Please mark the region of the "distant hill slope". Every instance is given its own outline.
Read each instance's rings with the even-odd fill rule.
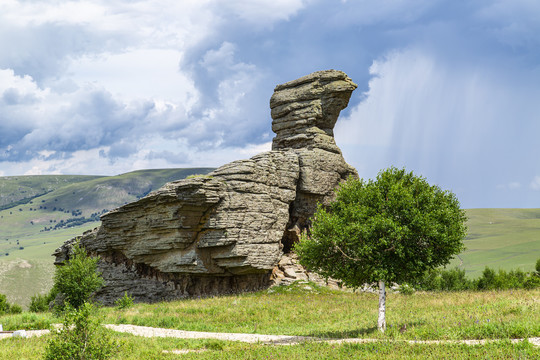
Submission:
[[[66,175],[31,175],[29,176],[16,176],[0,177],[0,210],[6,208],[11,207],[20,203],[25,203],[38,196],[42,195],[70,184],[96,179],[102,177],[100,176]]]
[[[465,269],[469,277],[478,277],[487,265],[494,269],[502,269],[509,270],[519,268],[526,271],[533,271],[537,258],[540,258],[540,209],[467,209],[468,219],[468,234],[465,244],[467,248],[459,257],[452,261],[451,266],[458,266]]]
[[[213,168],[186,168],[175,169],[140,170],[116,176],[40,176],[0,177],[0,196],[5,200],[0,211],[0,293],[5,293],[11,300],[21,304],[27,304],[32,294],[49,289],[52,284],[52,274],[54,270],[52,252],[65,241],[100,224],[99,219],[100,215],[126,203],[134,201],[159,188],[168,182],[181,179],[191,175],[209,173]]]

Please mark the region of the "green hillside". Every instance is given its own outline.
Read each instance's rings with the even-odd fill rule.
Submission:
[[[168,182],[184,178],[194,174],[205,174],[214,169],[208,168],[190,168],[188,169],[164,169],[136,171],[116,176],[99,177],[95,176],[65,176],[9,177],[0,178],[0,184],[4,184],[0,191],[0,196],[10,197],[13,202],[4,204],[0,214],[0,293],[4,293],[14,302],[27,305],[32,294],[48,290],[52,284],[52,275],[54,271],[52,252],[65,241],[89,229],[99,226],[99,216],[104,213],[124,204],[139,199]],[[17,194],[16,178],[23,180],[24,185],[20,187],[22,194]],[[48,189],[44,195],[31,197],[27,194],[39,194],[42,189]],[[27,199],[24,203],[20,199]]]
[[[525,271],[533,271],[537,258],[540,258],[540,209],[467,209],[469,231],[465,244],[467,248],[461,255],[452,262],[450,266],[458,266],[465,269],[468,276],[473,278],[478,277],[486,266],[496,269],[510,270],[519,268]]]
[[[100,176],[63,175],[37,175],[35,176],[16,176],[0,177],[0,210],[6,208],[11,207],[15,204],[28,202],[37,196],[43,195],[49,192],[60,188],[70,184],[77,183],[99,178]]]

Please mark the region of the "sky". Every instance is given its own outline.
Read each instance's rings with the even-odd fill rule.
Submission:
[[[374,178],[380,170],[390,166],[403,167],[456,194],[463,208],[502,207],[540,207],[540,1],[534,0],[226,0],[0,0],[0,176],[63,174],[115,175],[138,169],[186,167],[216,167],[234,160],[244,159],[271,148],[272,133],[269,100],[275,86],[321,69],[342,69],[358,86],[337,124],[334,134],[347,162],[356,167],[361,178]]]

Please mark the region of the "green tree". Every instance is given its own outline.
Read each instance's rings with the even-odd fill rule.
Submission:
[[[5,295],[0,293],[0,315],[4,315],[5,313],[9,313],[10,308],[10,304],[8,303],[7,298]]]
[[[386,295],[385,284],[411,282],[422,278],[426,271],[449,263],[450,259],[464,249],[463,240],[466,235],[466,216],[454,194],[431,185],[423,178],[401,169],[392,168],[379,172],[376,179],[367,181],[350,178],[338,188],[336,199],[326,208],[320,205],[313,218],[309,234],[305,233],[294,247],[303,266],[322,275],[340,280],[347,286],[357,288],[366,283],[379,283],[379,314],[378,327],[381,332],[385,330]]]
[[[90,296],[102,286],[104,282],[102,276],[97,270],[98,257],[89,257],[84,248],[80,246],[79,242],[76,242],[73,247],[72,254],[65,264],[57,267],[54,276],[54,284],[51,292],[56,295],[61,294],[64,296],[64,301],[70,304],[73,308],[77,309],[90,299]]]
[[[77,309],[73,309],[68,303],[66,310],[62,327],[58,330],[48,342],[45,355],[45,360],[65,360],[108,359],[113,355],[114,351],[120,344],[113,340],[109,330],[107,330],[101,326],[98,318],[90,316],[94,311],[93,305],[89,303],[84,303]]]

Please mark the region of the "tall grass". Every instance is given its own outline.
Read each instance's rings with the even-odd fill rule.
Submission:
[[[333,338],[346,337],[356,337],[390,339],[458,339],[513,338],[540,336],[540,290],[527,290],[443,292],[425,292],[406,295],[395,293],[389,294],[387,302],[387,331],[383,336],[376,329],[378,294],[331,291],[314,285],[298,283],[292,286],[271,289],[256,293],[233,296],[176,301],[153,304],[138,304],[127,310],[108,308],[101,309],[105,322],[198,331],[273,334],[298,335]]]
[[[534,346],[528,342],[511,343],[507,341],[472,346],[461,344],[411,344],[403,342],[382,342],[358,344],[333,344],[313,342],[289,346],[273,346],[212,340],[189,340],[165,338],[144,338],[121,334],[115,334],[114,339],[122,343],[111,359],[138,359],[142,360],[167,359],[227,359],[231,360],[242,359],[316,359],[452,359],[540,359],[540,348]],[[40,338],[14,339],[0,340],[0,360],[24,359],[42,359],[49,336]],[[186,352],[181,355],[175,355],[169,352],[181,350]]]
[[[152,304],[136,304],[127,309],[101,308],[96,315],[102,317],[103,323],[127,323],[147,326],[200,331],[297,335],[331,338],[351,337],[360,338],[376,338],[381,342],[362,344],[342,344],[312,343],[279,347],[212,340],[149,339],[116,333],[113,338],[123,343],[116,354],[116,359],[169,359],[178,355],[164,354],[162,350],[187,349],[205,351],[180,355],[186,359],[277,359],[285,357],[292,359],[311,359],[386,358],[390,359],[425,358],[480,358],[503,359],[512,358],[533,359],[540,358],[540,348],[524,343],[513,344],[507,341],[479,346],[471,346],[452,344],[408,344],[402,340],[441,340],[526,338],[540,336],[540,289],[526,290],[441,292],[418,292],[412,295],[394,293],[388,294],[387,305],[388,328],[383,336],[376,329],[378,294],[334,291],[308,283],[296,283],[291,286],[273,288],[255,293],[211,298],[182,300]],[[48,338],[15,340],[0,340],[0,359],[26,359],[41,358]],[[37,314],[25,313],[0,317],[5,330],[46,328],[61,321],[49,313]]]

